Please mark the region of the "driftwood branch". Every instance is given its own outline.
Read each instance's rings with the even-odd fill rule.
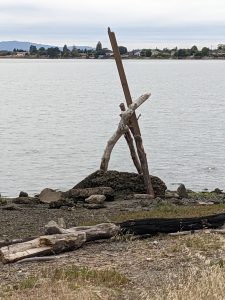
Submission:
[[[111,153],[115,145],[120,138],[129,128],[128,129],[128,124],[132,116],[137,108],[147,100],[150,96],[150,94],[145,94],[141,96],[138,99],[130,105],[126,111],[121,113],[121,119],[119,123],[118,127],[116,131],[108,141],[101,161],[100,170],[104,171],[105,172],[107,171]]]
[[[141,174],[142,174],[142,170],[140,162],[136,152],[136,150],[134,146],[133,139],[129,129],[129,121],[128,123],[128,128],[126,132],[125,131],[124,136],[128,145],[130,151],[131,157],[136,168],[138,173]],[[120,108],[122,112],[126,111],[126,109],[124,103],[121,103],[120,106]]]

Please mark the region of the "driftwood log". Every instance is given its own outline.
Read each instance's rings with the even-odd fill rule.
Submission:
[[[50,222],[46,228],[47,235],[38,237],[30,241],[22,242],[6,246],[0,248],[0,260],[4,263],[9,263],[23,260],[24,262],[28,261],[37,261],[37,257],[49,255],[53,255],[77,249],[87,242],[104,239],[108,239],[119,234],[124,234],[128,233],[141,236],[160,233],[169,233],[187,231],[193,231],[202,229],[216,229],[222,227],[225,222],[225,213],[220,214],[193,218],[185,218],[163,219],[156,218],[152,219],[132,220],[116,224],[112,223],[105,223],[92,226],[77,227],[66,229],[60,227],[54,222]],[[46,261],[47,259],[41,259],[38,261]],[[32,257],[36,257],[32,260],[27,259]],[[222,233],[224,233],[225,229],[222,229]],[[219,231],[214,230],[215,233]]]
[[[220,214],[201,217],[187,218],[156,218],[136,220],[131,220],[124,222],[118,224],[120,227],[123,233],[130,233],[140,235],[148,234],[165,233],[171,233],[181,231],[189,231],[210,228],[218,228],[224,225],[225,219],[225,212]]]
[[[111,154],[112,151],[115,145],[122,135],[128,131],[129,129],[128,124],[132,116],[137,108],[147,100],[150,96],[150,94],[145,94],[141,96],[134,102],[128,107],[128,109],[120,114],[121,118],[118,127],[116,131],[108,141],[101,161],[100,170],[104,171],[105,173],[108,169],[108,166]]]
[[[82,246],[86,242],[105,238],[109,238],[116,235],[119,231],[119,227],[117,225],[109,223],[104,223],[95,226],[89,227],[80,227],[68,229],[66,230],[60,227],[56,228],[56,233],[52,234],[55,231],[50,231],[49,227],[47,231],[52,233],[49,235],[41,236],[30,241],[10,245],[0,248],[0,260],[4,263],[9,263],[36,256],[41,256],[52,255],[69,251],[74,250]]]

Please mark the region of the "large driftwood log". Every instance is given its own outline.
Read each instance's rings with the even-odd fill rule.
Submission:
[[[137,170],[138,174],[142,174],[142,168],[137,154],[135,149],[132,136],[129,129],[129,123],[128,121],[128,126],[127,130],[124,134],[125,139],[128,145],[130,151],[131,157],[135,166]],[[122,112],[126,111],[126,109],[124,103],[121,103],[120,106],[120,108]]]
[[[116,131],[108,141],[101,161],[100,170],[104,171],[105,173],[108,169],[108,166],[111,154],[112,151],[115,145],[122,135],[129,129],[127,125],[131,118],[137,108],[147,100],[150,96],[150,94],[145,94],[141,96],[138,99],[130,105],[126,111],[120,114],[121,118],[118,127]]]
[[[129,233],[141,235],[148,234],[167,233],[171,233],[181,231],[187,231],[203,229],[210,228],[218,228],[224,225],[225,219],[225,213],[214,215],[200,217],[188,218],[156,218],[136,220],[131,220],[123,222],[118,224],[124,233],[130,232]]]
[[[85,232],[87,241],[91,241],[101,239],[107,239],[112,237],[116,235],[120,232],[120,228],[116,225],[113,223],[104,223],[93,226],[83,226],[73,227],[68,229],[64,229],[58,226],[56,222],[52,223],[50,221],[50,224],[46,226],[46,234],[64,234],[68,233]]]
[[[67,229],[60,228],[57,224],[53,224],[47,228],[47,233],[52,233],[49,235],[41,236],[31,241],[22,243],[14,244],[4,247],[0,248],[0,260],[4,263],[9,263],[18,261],[22,259],[33,257],[58,254],[67,251],[74,250],[82,246],[85,242],[90,241],[102,239],[107,239],[113,236],[117,235],[120,229],[117,225],[109,223],[105,223],[94,226],[82,227],[78,227]]]

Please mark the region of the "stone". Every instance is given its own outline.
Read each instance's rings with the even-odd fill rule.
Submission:
[[[1,208],[2,210],[15,211],[19,211],[23,209],[15,205],[11,204],[8,205],[6,205]]]
[[[114,192],[112,188],[110,187],[91,187],[87,188],[74,188],[66,192],[65,195],[67,198],[71,198],[75,201],[77,202],[79,201],[83,201],[90,196],[95,195],[103,195],[106,197],[106,201],[113,201],[114,199]]]
[[[19,197],[28,197],[28,193],[27,193],[23,191],[21,191],[19,195]]]
[[[85,203],[83,206],[84,208],[91,209],[98,209],[106,207],[103,205],[105,204],[98,204],[94,203],[90,204],[89,203]]]
[[[154,199],[148,194],[134,194],[133,197],[133,199],[138,200],[147,200],[151,201]]]
[[[85,199],[85,202],[91,204],[100,204],[104,203],[104,202],[106,198],[104,195],[93,195]]]
[[[56,191],[52,189],[48,188],[44,188],[46,189],[42,190],[39,196],[39,199],[41,203],[45,203],[49,204],[53,202],[56,202],[60,200],[65,197],[61,191]]]
[[[178,188],[177,189],[177,194],[178,194],[180,198],[188,198],[188,193],[187,192],[184,184],[180,184]]]
[[[121,198],[129,194],[146,194],[146,189],[144,184],[144,180],[142,175],[135,173],[122,172],[114,171],[108,171],[105,173],[102,171],[98,170],[87,177],[78,184],[74,186],[74,189],[80,189],[98,187],[111,187],[114,191],[115,196]],[[155,195],[155,197],[159,197],[164,198],[165,196],[165,192],[167,188],[164,182],[159,178],[155,176],[151,176],[152,183]]]
[[[33,205],[40,204],[40,200],[38,198],[34,197],[18,197],[13,199],[12,198],[12,203],[19,204]]]
[[[216,188],[213,192],[217,194],[223,194],[223,190],[222,190],[218,188]]]
[[[50,203],[49,204],[49,208],[52,209],[60,209],[58,208],[68,209],[69,207],[73,207],[74,205],[74,204],[70,199],[64,198],[60,198],[59,200],[53,201]]]
[[[168,199],[176,199],[174,198],[178,199],[179,197],[179,196],[177,192],[167,190],[165,193],[165,198]]]

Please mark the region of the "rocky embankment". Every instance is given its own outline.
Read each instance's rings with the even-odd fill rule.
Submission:
[[[125,215],[133,212],[149,212],[155,207],[166,204],[188,206],[221,204],[225,203],[225,193],[218,189],[212,192],[206,192],[196,193],[186,189],[182,183],[176,191],[168,191],[164,182],[158,177],[152,176],[152,182],[155,195],[155,199],[151,199],[146,193],[142,176],[134,173],[109,171],[105,174],[99,170],[87,177],[71,189],[65,192],[57,191],[47,188],[34,197],[30,197],[26,192],[20,192],[19,197],[10,199],[0,198],[0,223],[1,229],[0,236],[0,240],[38,235],[44,233],[44,227],[49,221],[53,220],[57,221],[63,219],[67,227],[82,225],[90,225],[102,222],[106,222],[123,215],[125,219],[130,217]]]

